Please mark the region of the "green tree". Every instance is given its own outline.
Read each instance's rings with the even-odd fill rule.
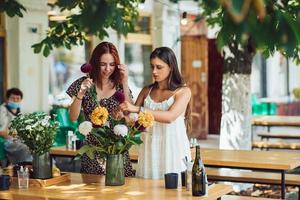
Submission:
[[[199,0],[199,5],[202,11],[201,16],[205,17],[209,26],[216,26],[220,28],[217,34],[217,44],[224,57],[222,96],[221,141],[225,141],[225,146],[235,148],[244,148],[249,149],[251,142],[251,118],[250,83],[251,65],[255,54],[258,50],[266,57],[274,54],[277,50],[287,57],[293,58],[298,63],[300,63],[300,0]],[[171,0],[176,3],[180,0]]]
[[[234,43],[236,44],[231,49],[235,49],[239,47],[243,48],[246,53],[255,53],[257,50],[263,53],[265,57],[272,55],[275,51],[279,51],[285,56],[293,58],[295,61],[300,62],[300,2],[297,0],[286,0],[282,1],[272,0],[224,0],[220,1],[216,0],[201,0],[200,5],[204,11],[202,15],[206,16],[208,24],[212,26],[219,26],[220,30],[217,36],[217,43],[219,47],[230,46]],[[228,71],[242,73],[251,73],[251,70],[247,69],[239,69],[239,67],[234,67],[230,69],[225,68]]]
[[[62,47],[66,47],[67,49],[71,49],[72,45],[82,45],[87,39],[87,35],[94,35],[102,39],[108,35],[107,30],[109,28],[116,30],[118,34],[126,35],[130,32],[134,32],[134,27],[138,17],[138,4],[145,1],[143,0],[59,0],[52,6],[58,6],[60,10],[71,14],[67,16],[66,20],[57,22],[50,22],[49,25],[46,36],[41,42],[33,45],[34,52],[37,53],[43,52],[43,55],[47,57],[54,48]],[[0,12],[4,11],[11,17],[17,15],[22,18],[22,11],[26,10],[23,6],[14,0],[0,0]]]
[[[283,1],[272,0],[201,0],[200,5],[203,9],[203,14],[210,26],[217,26],[221,28],[217,34],[217,43],[219,49],[226,48],[230,51],[224,51],[224,68],[222,92],[221,144],[221,148],[247,149],[251,149],[251,113],[250,82],[251,66],[255,53],[259,50],[266,58],[278,51],[287,57],[293,58],[298,63],[300,63],[300,4],[299,0],[281,0]]]
[[[23,13],[21,13],[26,11],[26,10],[24,6],[19,3],[15,0],[0,0],[0,13],[3,12],[4,12],[10,17],[14,17],[16,15],[20,17],[23,17]]]

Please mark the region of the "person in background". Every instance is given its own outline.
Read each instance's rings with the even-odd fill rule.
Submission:
[[[13,164],[16,164],[22,162],[30,162],[32,161],[32,157],[28,147],[20,141],[8,135],[8,128],[12,119],[20,113],[20,102],[22,101],[23,95],[22,91],[20,89],[16,88],[12,88],[6,91],[6,102],[3,103],[0,107],[0,137],[4,139],[4,145],[6,156],[7,157],[9,162]]]
[[[87,75],[78,79],[70,85],[66,92],[73,100],[70,106],[70,117],[72,121],[77,120],[81,108],[83,110],[86,120],[90,121],[90,115],[97,105],[99,105],[106,108],[111,115],[119,112],[119,102],[115,95],[118,91],[124,93],[125,99],[130,102],[132,102],[132,97],[128,85],[128,71],[126,66],[120,63],[118,52],[115,46],[109,42],[102,42],[96,46],[92,53],[89,63],[92,68],[91,72]],[[94,174],[105,174],[105,166],[97,153],[94,160],[90,159],[87,155],[83,155],[81,161],[81,173]],[[134,174],[128,153],[126,151],[124,162],[125,176],[134,176]],[[93,135],[89,134],[84,143],[87,144],[99,145],[96,138]],[[92,95],[90,91],[95,91],[96,94]]]
[[[154,50],[150,56],[150,60],[153,78],[155,82],[149,86],[143,87],[134,106],[129,102],[125,102],[120,105],[122,111],[136,112],[151,112],[156,122],[148,131],[142,134],[141,138],[144,142],[140,145],[138,157],[137,176],[145,178],[158,179],[162,179],[165,173],[180,173],[186,170],[184,159],[191,160],[189,141],[187,135],[187,126],[189,123],[190,113],[189,102],[191,98],[191,92],[190,88],[186,86],[180,74],[174,52],[169,47],[161,47]]]

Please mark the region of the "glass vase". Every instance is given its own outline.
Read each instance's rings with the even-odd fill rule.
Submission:
[[[106,164],[106,168],[105,185],[110,186],[117,186],[124,185],[125,181],[124,172],[124,161],[123,154],[119,154],[115,155],[107,155]]]
[[[33,154],[33,160],[32,164],[33,170],[33,178],[40,179],[47,179],[52,178],[52,160],[50,155],[49,152],[47,152],[41,155]]]

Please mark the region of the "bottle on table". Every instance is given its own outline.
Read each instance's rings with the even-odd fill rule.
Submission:
[[[207,195],[208,186],[207,177],[203,163],[200,156],[200,147],[198,144],[196,147],[196,155],[193,166],[192,171],[192,195],[195,196],[203,196]]]
[[[66,141],[66,149],[73,149],[72,145],[73,137],[73,131],[69,131],[67,132]]]

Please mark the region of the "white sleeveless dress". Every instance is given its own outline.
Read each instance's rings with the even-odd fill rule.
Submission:
[[[179,116],[176,120],[169,124],[165,123],[155,122],[153,126],[147,130],[147,132],[142,133],[141,140],[142,138],[143,142],[139,147],[139,153],[137,171],[137,176],[139,177],[155,179],[163,179],[165,173],[179,173],[186,170],[186,167],[183,160],[186,156],[188,160],[191,160],[189,141],[186,132],[186,128],[184,120],[184,116]],[[172,96],[168,99],[162,102],[154,102],[148,94],[144,101],[144,107],[153,110],[168,110],[174,102],[174,96]]]

